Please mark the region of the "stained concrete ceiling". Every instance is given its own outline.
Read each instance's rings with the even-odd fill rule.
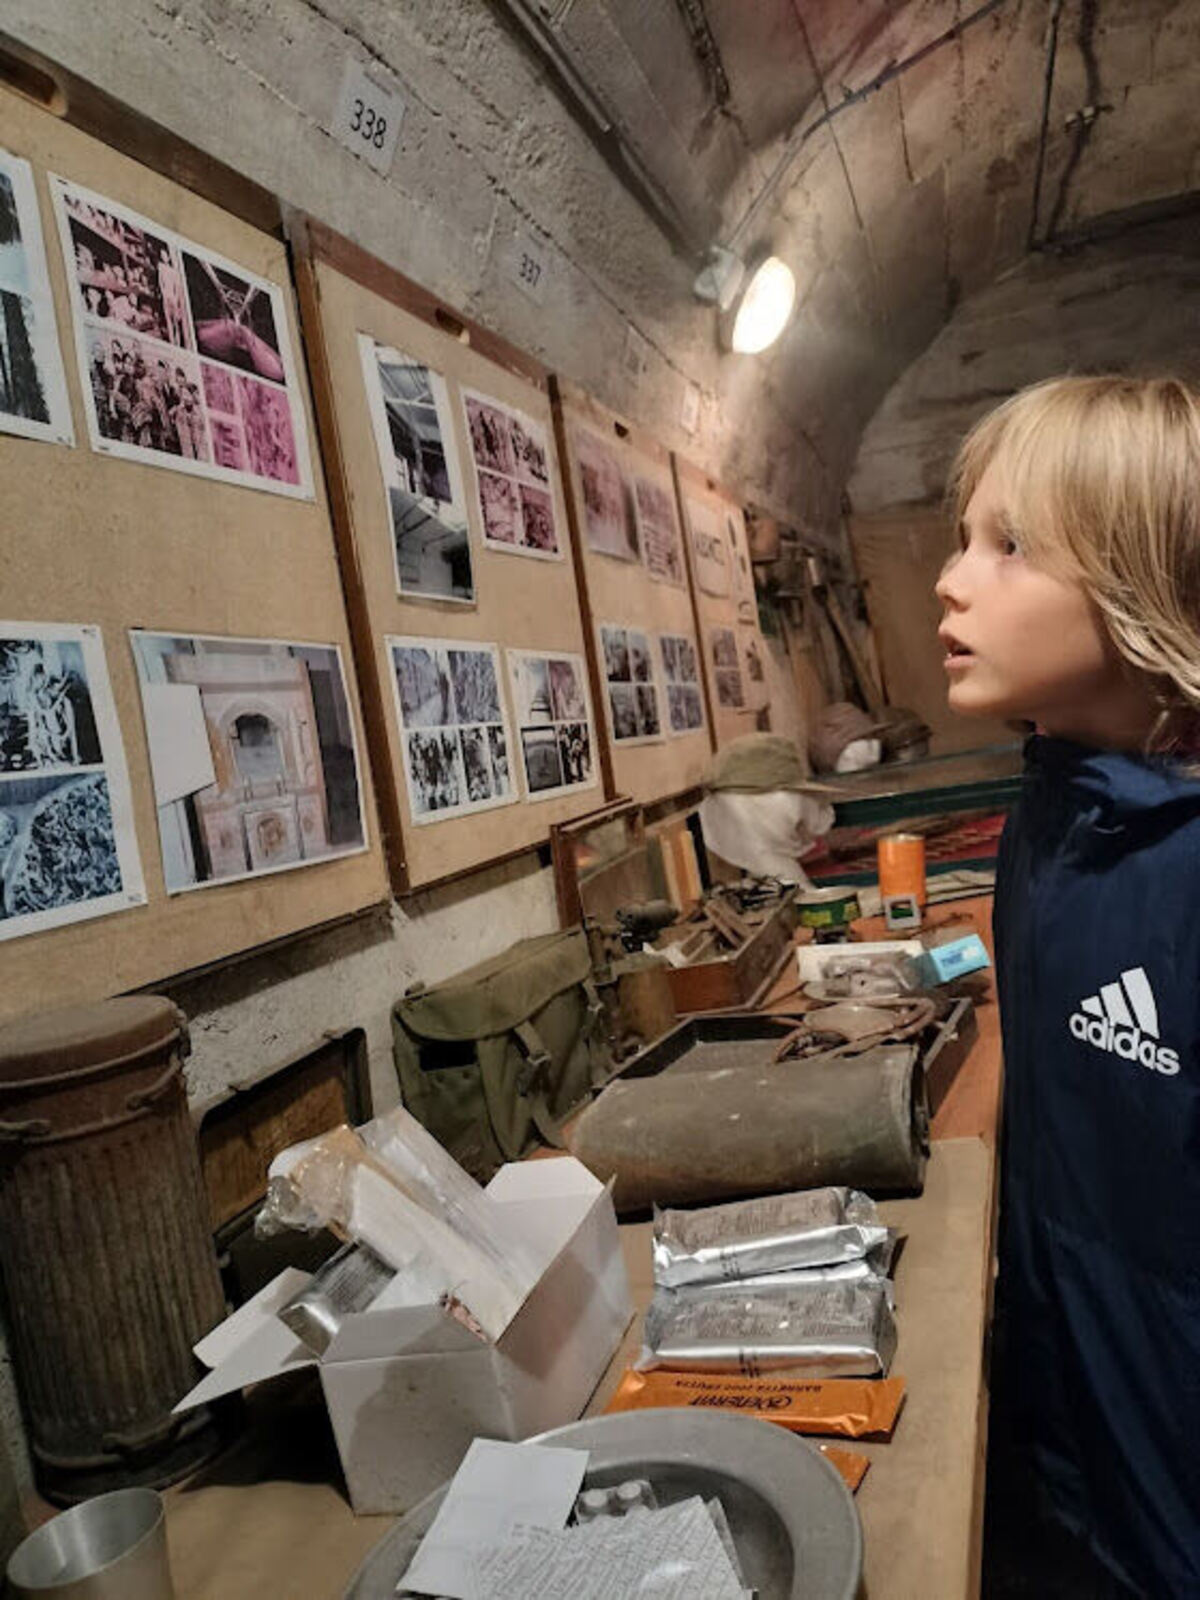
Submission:
[[[683,251],[728,238],[766,184],[767,198],[738,241],[744,249],[769,241],[795,268],[800,289],[797,315],[761,371],[837,480],[847,475],[863,428],[901,372],[932,340],[956,305],[1037,250],[1071,248],[1094,231],[1189,205],[1200,182],[1200,0],[869,0],[542,0],[537,9],[544,41],[559,50],[592,119],[610,124],[603,137],[650,207],[660,206]],[[1047,59],[1053,38],[1054,66],[1042,136]]]

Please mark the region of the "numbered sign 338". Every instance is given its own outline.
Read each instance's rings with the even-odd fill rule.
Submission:
[[[383,87],[372,78],[357,59],[349,57],[346,61],[330,132],[345,146],[380,172],[386,174],[392,163],[405,104],[401,94]]]

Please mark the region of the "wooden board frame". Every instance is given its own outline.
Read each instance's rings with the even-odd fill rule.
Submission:
[[[692,637],[699,656],[705,647],[696,630],[685,529],[681,519],[669,450],[567,381],[552,378],[551,391],[581,603],[590,650],[597,719],[603,729],[609,793],[628,795],[641,804],[669,801],[696,788],[703,781],[714,746],[711,716],[701,680],[706,723],[694,732],[673,736],[667,730],[668,706],[657,637],[652,643],[664,736],[659,742],[628,744],[614,739],[603,658],[598,636],[601,624],[626,624],[653,636],[665,633]],[[579,458],[575,443],[579,429],[596,435],[613,453],[628,474],[638,471],[662,482],[672,501],[683,559],[683,584],[677,585],[652,578],[644,562],[622,560],[595,550],[589,544]]]
[[[681,523],[684,529],[697,636],[703,663],[703,675],[710,719],[718,749],[735,738],[761,728],[769,722],[769,709],[766,703],[741,709],[719,705],[709,634],[715,628],[730,628],[738,640],[744,694],[748,687],[739,631],[753,629],[760,655],[765,664],[765,652],[751,587],[739,603],[737,575],[730,561],[730,594],[715,597],[703,588],[698,573],[689,503],[696,500],[710,509],[719,522],[730,516],[740,530],[741,546],[749,563],[742,508],[737,500],[701,468],[674,453],[672,457]]]
[[[13,939],[5,947],[0,1016],[144,987],[377,907],[388,894],[353,674],[347,669],[346,686],[357,746],[367,849],[361,853],[167,896],[141,703],[128,629],[138,626],[175,634],[313,641],[337,645],[349,669],[349,637],[318,456],[286,252],[278,231],[278,206],[263,192],[72,77],[0,42],[0,143],[33,166],[77,442],[74,448],[0,437],[0,546],[9,619],[90,623],[100,626],[130,776],[136,833],[148,897],[146,906]],[[89,449],[65,268],[50,197],[49,172],[82,184],[280,285],[313,467],[314,499],[294,499],[104,456]],[[283,550],[289,581],[279,582],[273,565]],[[140,163],[162,159],[169,176]]]
[[[314,219],[296,213],[286,216],[312,378],[319,436],[329,479],[333,519],[393,890],[398,896],[466,875],[548,844],[550,825],[592,809],[609,794],[590,626],[584,617],[572,554],[545,367],[501,337],[462,316],[438,297]],[[398,595],[392,563],[390,521],[358,352],[359,333],[407,352],[442,374],[451,393],[455,432],[467,487],[473,474],[459,400],[462,387],[479,389],[534,415],[545,425],[562,561],[541,561],[484,547],[475,498],[465,494],[477,598],[473,603]],[[384,636],[440,637],[585,657],[594,721],[596,784],[543,801],[526,799],[518,735],[509,759],[521,796],[511,805],[419,825],[411,816]]]

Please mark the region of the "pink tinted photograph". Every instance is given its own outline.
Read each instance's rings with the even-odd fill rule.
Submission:
[[[236,379],[249,456],[249,471],[254,475],[292,484],[299,484],[299,470],[287,391],[239,374]]]

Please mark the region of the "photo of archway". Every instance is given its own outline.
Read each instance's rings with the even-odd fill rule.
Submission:
[[[338,646],[240,638],[166,635],[134,630],[130,635],[139,682],[156,801],[165,883],[169,893],[307,865],[365,850],[367,841],[357,743]]]

